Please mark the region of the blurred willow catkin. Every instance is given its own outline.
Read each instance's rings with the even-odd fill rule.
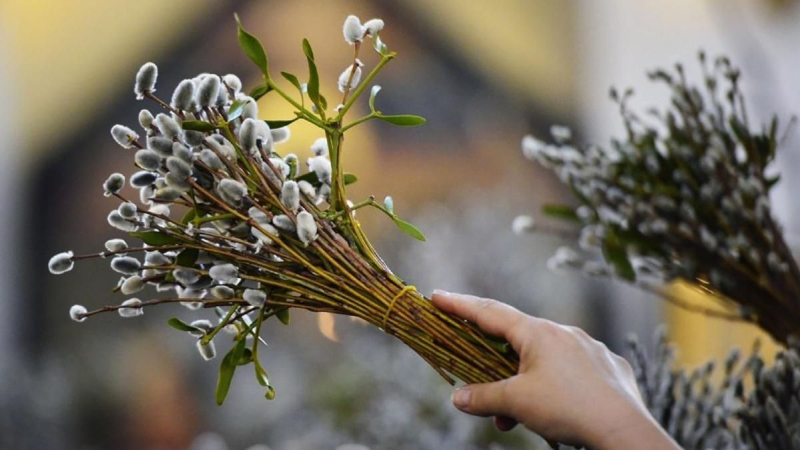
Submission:
[[[546,205],[543,212],[578,224],[580,253],[565,247],[552,258],[549,266],[582,269],[587,275],[611,277],[648,287],[648,279],[663,283],[682,280],[722,303],[724,310],[691,306],[677,298],[666,296],[679,305],[717,317],[753,322],[779,341],[786,344],[791,336],[800,336],[800,270],[772,213],[768,192],[780,179],[767,170],[781,142],[777,117],[759,131],[751,130],[740,84],[741,72],[722,56],[709,65],[702,51],[699,58],[703,77],[702,88],[689,83],[680,64],[673,71],[655,70],[649,79],[665,84],[672,94],[668,106],[650,108],[645,118],[627,108],[632,90],[621,94],[612,88],[611,98],[618,103],[626,132],[623,138],[611,140],[610,146],[573,147],[571,130],[563,127],[552,127],[554,144],[547,144],[529,135],[522,140],[523,155],[554,171],[567,184],[580,206]],[[515,229],[521,233],[536,227],[520,218]]]
[[[773,365],[768,367],[760,357],[758,341],[754,346],[749,356],[745,356],[737,349],[732,350],[722,365],[710,361],[701,367],[691,371],[674,367],[675,350],[661,328],[654,335],[654,350],[650,356],[644,346],[633,337],[629,340],[630,354],[628,358],[632,364],[643,399],[654,417],[682,447],[688,450],[720,449],[775,450],[800,450],[800,342],[792,337],[789,347],[777,353]]]

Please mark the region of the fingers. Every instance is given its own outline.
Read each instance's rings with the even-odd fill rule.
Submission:
[[[494,424],[497,429],[504,432],[512,430],[518,423],[515,419],[509,417],[503,416],[495,416],[494,419]]]
[[[512,412],[513,408],[510,402],[511,397],[508,392],[511,378],[497,382],[468,385],[458,389],[453,394],[452,399],[454,406],[463,412],[480,416],[512,416]]]
[[[471,295],[455,294],[437,290],[432,294],[432,301],[440,309],[476,324],[484,331],[490,334],[504,338],[516,349],[519,349],[520,337],[512,331],[519,329],[515,326],[530,317],[510,306],[494,300],[476,297]]]

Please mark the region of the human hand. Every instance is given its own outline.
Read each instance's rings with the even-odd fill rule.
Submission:
[[[479,416],[495,416],[495,426],[504,431],[512,429],[518,422],[549,440],[598,449],[624,448],[679,449],[677,445],[651,417],[641,399],[633,372],[627,361],[612,352],[602,343],[591,338],[581,329],[526,315],[512,307],[496,301],[472,296],[435,291],[431,299],[440,309],[476,324],[486,333],[506,339],[520,357],[519,374],[498,382],[464,386],[453,393],[453,403],[460,411]]]

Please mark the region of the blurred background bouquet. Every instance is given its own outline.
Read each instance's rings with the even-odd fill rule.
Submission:
[[[416,360],[405,348],[392,348],[391,339],[347,319],[295,314],[299,326],[265,331],[265,341],[282,343],[261,348],[272,362],[271,380],[285,390],[267,405],[261,389],[249,383],[234,383],[225,406],[217,409],[209,392],[216,375],[196,357],[191,336],[176,342],[175,331],[163,326],[172,312],[152,310],[149,321],[122,322],[113,317],[79,325],[63,318],[68,305],[105,298],[117,278],[102,261],[67,278],[48,276],[43,268],[51,255],[67,247],[83,252],[116,235],[103,222],[86,218],[103,216],[119,202],[95,200],[98,182],[130,159],[124,152],[108,151],[107,127],[134,118],[141,107],[130,95],[130,74],[150,58],[160,66],[160,83],[175,87],[188,73],[239,73],[245,85],[255,85],[260,75],[236,49],[231,13],[260,18],[250,31],[267,39],[274,64],[296,74],[305,70],[305,61],[297,59],[297,43],[307,36],[315,45],[320,72],[334,78],[351,51],[335,37],[346,14],[383,18],[394,25],[383,36],[406,61],[382,80],[381,107],[387,111],[411,111],[427,118],[430,124],[411,133],[373,122],[365,125],[352,142],[363,150],[350,169],[360,176],[353,195],[403,198],[404,217],[426,232],[427,242],[418,244],[399,234],[381,216],[363,215],[360,221],[389,266],[425,293],[436,287],[502,299],[530,313],[581,327],[623,354],[628,331],[647,337],[658,322],[665,322],[678,350],[675,365],[694,368],[712,356],[721,361],[732,346],[747,347],[761,334],[763,359],[771,368],[777,346],[755,327],[688,314],[637,289],[573,275],[554,277],[545,270],[548,256],[577,236],[516,238],[508,225],[519,212],[540,210],[540,202],[568,203],[571,193],[549,171],[525,162],[519,154],[519,137],[529,133],[544,137],[553,122],[570,126],[579,142],[603,142],[624,130],[607,97],[609,85],[636,87],[635,110],[666,104],[665,90],[642,82],[643,71],[675,61],[691,61],[700,45],[711,55],[726,54],[741,67],[751,124],[768,123],[773,114],[785,119],[800,109],[794,44],[799,33],[795,1],[720,1],[564,3],[508,0],[488,6],[455,1],[351,2],[237,2],[201,5],[191,1],[119,3],[84,1],[61,4],[13,1],[0,2],[0,51],[3,130],[2,225],[0,362],[0,397],[0,446],[14,448],[188,448],[199,433],[213,430],[233,449],[264,443],[272,448],[331,448],[352,442],[387,449],[403,447],[355,433],[356,417],[338,407],[323,406],[315,394],[336,388],[330,367],[340,367],[346,380],[391,380],[393,370],[364,362],[373,354],[358,349],[361,344],[378,353]],[[496,441],[505,448],[531,448],[527,431],[515,430],[506,441],[467,432],[482,429],[480,419],[451,415],[447,387],[418,359],[417,368],[443,396],[432,408],[455,421],[453,425],[432,427],[432,416],[404,409],[388,381],[385,389],[364,391],[362,401],[385,405],[387,414],[400,414],[411,427],[440,440],[450,430],[468,445],[484,448]],[[770,191],[773,212],[783,226],[789,247],[797,243],[796,178],[787,176]],[[312,127],[294,126],[292,150],[304,161],[316,136]],[[668,292],[694,305],[708,307],[709,297],[678,284]],[[786,174],[800,163],[795,152],[778,152],[774,167]],[[289,118],[291,111],[265,97],[258,107]],[[356,402],[363,421],[370,422],[370,407]],[[700,80],[696,66],[687,63],[687,75]],[[317,326],[320,334],[298,333],[309,325]],[[56,113],[70,120],[48,120]]]

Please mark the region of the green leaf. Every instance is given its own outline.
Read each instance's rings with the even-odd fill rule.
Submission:
[[[311,171],[306,173],[295,178],[295,181],[299,182],[300,181],[305,181],[312,184],[315,187],[321,184],[318,178],[315,173],[316,172]]]
[[[374,39],[373,46],[376,51],[382,56],[388,54],[388,48],[385,43],[381,40],[379,32],[375,37]]]
[[[357,176],[351,173],[344,173],[343,178],[345,187],[346,186],[352,184],[358,181],[358,180]]]
[[[239,17],[235,14],[234,16],[238,27],[238,38],[239,44],[248,58],[259,68],[264,75],[265,79],[269,77],[268,72],[268,59],[261,43],[256,37],[250,34],[244,29]]]
[[[172,318],[167,321],[169,326],[179,331],[185,332],[189,332],[204,333],[204,330],[200,329],[201,328],[194,327],[184,322],[177,318]]]
[[[176,265],[184,267],[194,267],[196,261],[199,255],[199,250],[192,248],[188,249],[185,249],[179,253],[176,259]]]
[[[546,204],[542,206],[542,212],[546,215],[564,220],[572,221],[577,222],[581,222],[576,212],[575,208],[567,205],[553,204]]]
[[[217,384],[215,398],[217,405],[222,405],[229,391],[233,376],[235,372],[238,363],[241,359],[244,352],[246,341],[245,339],[240,339],[237,343],[226,355],[223,359],[220,368]]]
[[[238,99],[232,103],[228,112],[228,122],[232,121],[238,118],[243,113],[243,109],[246,104],[250,102],[250,99]]]
[[[317,68],[315,63],[313,51],[308,40],[304,39],[302,44],[304,53],[307,59],[309,71],[309,80],[307,84],[307,92],[312,102],[318,106],[322,110],[324,110],[320,102],[319,85],[319,77]]]
[[[156,231],[151,232],[131,232],[130,235],[138,238],[142,240],[145,244],[153,246],[161,246],[175,244],[182,242],[174,237],[168,234]]]
[[[603,243],[603,253],[605,258],[614,268],[617,275],[622,278],[628,281],[635,281],[636,275],[625,248],[619,240],[613,230],[606,230],[606,237]]]
[[[778,174],[774,176],[773,178],[765,178],[767,191],[771,190],[780,180],[782,175]]]
[[[378,85],[374,85],[371,89],[370,93],[369,102],[369,107],[372,112],[375,112],[375,104],[374,106],[376,96],[380,92],[381,88],[382,87]]]
[[[284,127],[289,125],[298,120],[298,118],[293,118],[295,119],[285,120],[267,120],[265,121],[270,128],[271,129],[275,129]]]
[[[315,187],[319,187],[321,184],[315,172],[308,172],[295,178],[295,181],[305,181],[311,183]],[[350,173],[344,173],[343,178],[346,186],[354,183],[358,181],[357,175]]]
[[[299,90],[302,96],[302,89],[301,84],[296,76],[290,73],[286,72],[281,72],[281,75]]]
[[[182,128],[185,130],[197,131],[202,132],[210,132],[215,130],[219,128],[218,126],[205,121],[195,120],[188,120],[182,122]]]
[[[271,86],[265,85],[260,85],[255,88],[250,92],[249,96],[253,98],[253,99],[257,101],[258,100],[272,90]]]
[[[289,308],[281,308],[276,311],[276,317],[285,325],[289,325],[290,321],[290,312]]]
[[[185,225],[192,221],[193,220],[197,217],[196,210],[193,208],[187,211],[187,212],[182,218],[180,222]]]
[[[240,359],[237,362],[237,366],[241,366],[249,364],[253,362],[253,355],[251,349],[247,348],[245,348]]]
[[[424,235],[420,230],[410,223],[396,217],[391,218],[399,228],[404,232],[410,236],[416,239],[424,242],[426,239]]]
[[[270,386],[268,375],[261,365],[256,360],[255,365],[255,371],[257,380],[260,385],[266,387]]]
[[[391,124],[399,126],[409,127],[418,126],[422,125],[426,123],[426,119],[420,116],[412,115],[377,115],[376,118]]]

